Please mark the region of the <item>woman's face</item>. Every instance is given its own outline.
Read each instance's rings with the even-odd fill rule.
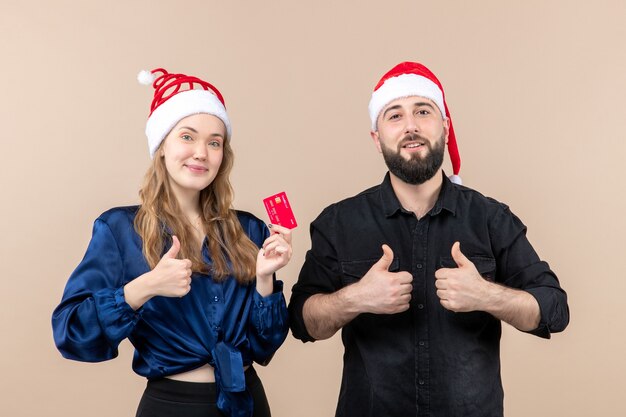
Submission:
[[[181,119],[165,138],[159,152],[159,157],[163,158],[174,192],[178,197],[195,195],[212,183],[216,176],[222,163],[224,142],[226,138],[226,131],[224,123],[217,117],[207,114],[195,114]]]

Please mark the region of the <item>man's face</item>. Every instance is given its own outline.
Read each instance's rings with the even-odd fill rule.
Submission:
[[[410,184],[421,184],[430,179],[441,169],[448,135],[448,119],[443,119],[438,107],[429,99],[413,96],[392,101],[382,111],[378,119],[378,130],[371,134],[391,173],[403,181]]]

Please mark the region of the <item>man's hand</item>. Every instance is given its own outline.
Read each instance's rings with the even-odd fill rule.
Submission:
[[[382,245],[383,255],[357,283],[345,287],[333,293],[327,294],[316,294],[309,297],[303,306],[303,317],[308,333],[316,340],[326,339],[330,337],[361,313],[394,314],[408,310],[411,298],[412,284],[412,275],[406,271],[394,273],[387,271],[393,260],[393,252],[389,246]]]
[[[393,252],[389,246],[383,244],[383,255],[370,269],[359,282],[353,285],[354,295],[354,300],[360,304],[359,312],[366,312],[380,314],[394,314],[408,310],[411,298],[412,284],[413,277],[410,273],[405,271],[397,272],[389,272],[388,269],[393,260]]]
[[[481,310],[485,310],[484,305],[488,297],[490,283],[481,276],[474,265],[461,251],[459,242],[455,242],[452,247],[451,253],[452,257],[457,265],[457,268],[441,268],[435,272],[437,294],[443,307],[454,312],[465,312]]]

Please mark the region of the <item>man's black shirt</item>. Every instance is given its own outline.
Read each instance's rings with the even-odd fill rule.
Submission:
[[[298,281],[293,288],[289,309],[293,335],[304,341],[312,341],[303,321],[302,310],[305,301],[313,294],[334,292],[359,280],[382,255],[381,244],[389,244],[395,255],[389,271],[409,271],[414,279],[409,311],[393,315],[361,314],[341,329],[345,350],[343,375],[337,411],[337,417],[397,416],[486,417],[503,415],[503,393],[500,375],[499,343],[501,334],[501,322],[486,312],[453,313],[441,305],[435,289],[435,270],[444,267],[457,267],[450,253],[454,242],[459,240],[462,250],[485,279],[527,291],[537,299],[541,310],[540,326],[530,333],[546,338],[553,332],[560,332],[568,325],[569,315],[566,295],[547,263],[541,261],[525,236],[526,227],[505,205],[468,188],[451,183],[445,176],[437,202],[427,215],[418,220],[414,214],[402,208],[394,192],[388,174],[382,184],[326,208],[311,225],[312,248],[307,253]]]

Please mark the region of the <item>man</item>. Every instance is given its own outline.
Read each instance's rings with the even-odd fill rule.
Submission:
[[[565,328],[570,320],[566,295],[548,264],[540,260],[525,236],[526,227],[505,205],[452,182],[442,171],[444,148],[448,147],[457,183],[460,164],[455,137],[442,86],[433,73],[419,63],[403,62],[389,71],[376,86],[369,105],[373,141],[390,169],[382,184],[326,208],[311,225],[312,246],[293,291],[289,307],[293,334],[304,342],[329,338],[341,328],[345,350],[343,375],[336,417],[398,416],[490,417],[503,415],[503,392],[500,374],[499,344],[502,320],[521,330],[545,338]]]

